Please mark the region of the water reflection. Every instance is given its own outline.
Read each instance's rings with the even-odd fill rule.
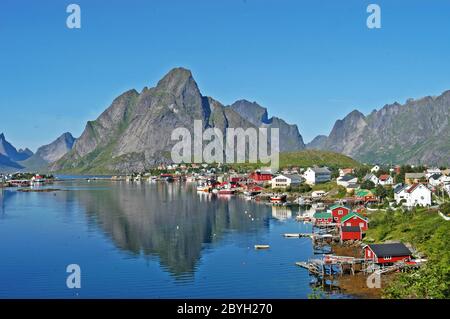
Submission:
[[[183,184],[176,183],[170,184],[161,183],[149,184],[140,184],[116,183],[109,187],[96,190],[86,190],[66,193],[58,196],[74,196],[79,203],[84,207],[87,214],[90,227],[99,227],[112,238],[116,246],[135,255],[157,256],[163,267],[176,277],[194,273],[197,264],[201,257],[202,249],[222,239],[228,232],[255,233],[268,231],[270,208],[265,206],[229,198],[218,197],[207,194],[197,193],[193,187]],[[282,216],[288,216],[287,212]]]
[[[282,221],[288,219],[292,218],[292,211],[291,207],[285,206],[278,206],[274,205],[273,207],[272,205],[272,216],[277,219]]]

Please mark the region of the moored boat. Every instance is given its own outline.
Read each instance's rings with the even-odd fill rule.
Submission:
[[[278,194],[270,196],[270,201],[273,202],[284,202],[286,200],[287,196],[286,194]]]

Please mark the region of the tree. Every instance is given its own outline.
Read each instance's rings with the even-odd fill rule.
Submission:
[[[372,181],[368,180],[367,180],[362,183],[361,184],[361,188],[364,189],[369,189],[369,190],[374,188],[375,186],[375,185]]]
[[[377,186],[374,193],[376,193],[374,194],[382,199],[386,197],[387,197],[388,193],[386,189],[381,185],[377,185]]]

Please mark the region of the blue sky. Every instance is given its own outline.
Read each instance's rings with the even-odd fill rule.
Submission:
[[[0,4],[0,129],[15,146],[35,148],[51,141],[67,130],[80,136],[87,120],[93,120],[123,91],[134,88],[139,91],[145,86],[153,86],[172,67],[181,66],[191,69],[203,95],[212,96],[226,105],[243,98],[257,102],[269,109],[269,115],[277,115],[296,125],[307,142],[318,134],[328,134],[335,121],[354,109],[368,113],[375,108],[397,101],[403,103],[407,98],[438,94],[450,88],[450,1],[367,1],[233,0],[147,1],[129,0],[89,1],[73,0],[69,1],[43,0],[36,1],[2,0]],[[378,3],[382,10],[382,29],[371,30],[366,27],[366,9],[369,3]],[[74,2],[81,6],[82,29],[74,30],[66,28],[66,6]]]

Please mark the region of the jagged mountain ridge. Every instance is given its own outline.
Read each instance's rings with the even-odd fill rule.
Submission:
[[[33,155],[33,152],[27,148],[23,150],[24,149],[21,149],[17,150],[13,145],[6,140],[5,136],[2,132],[0,135],[0,154],[4,155],[4,156],[9,158],[12,161],[19,161],[24,160],[28,158],[32,155]]]
[[[171,131],[178,127],[185,127],[192,133],[194,120],[202,120],[203,129],[210,127],[218,128],[225,134],[228,127],[241,128],[268,126],[273,127],[280,126],[280,149],[293,151],[303,149],[304,144],[296,126],[290,126],[280,119],[272,118],[271,123],[263,115],[261,123],[250,117],[235,106],[225,106],[213,98],[202,95],[190,71],[183,68],[175,68],[163,77],[154,88],[146,88],[140,93],[133,89],[126,92],[115,99],[111,105],[94,121],[89,121],[83,133],[76,141],[72,150],[61,159],[51,166],[51,170],[62,171],[72,171],[80,173],[125,172],[142,171],[162,162],[170,162],[170,152],[176,141],[171,141]],[[283,136],[284,132],[288,132],[291,136]],[[292,138],[300,137],[298,141],[292,141]],[[263,108],[253,104],[253,108]],[[252,104],[246,101],[241,103]]]
[[[70,132],[64,133],[52,142],[46,145],[39,147],[35,154],[34,154],[29,158],[23,161],[20,161],[19,164],[23,166],[27,170],[36,171],[40,171],[47,170],[48,164],[52,163],[58,160],[66,154],[71,150],[76,139],[72,135]]]
[[[396,103],[384,105],[380,110],[375,110],[366,116],[357,110],[351,112],[343,119],[336,122],[328,137],[320,139],[320,144],[316,140],[308,144],[306,148],[313,148],[323,150],[328,150],[342,153],[364,162],[373,163],[399,163],[437,165],[450,165],[450,91],[447,91],[436,97],[428,96],[417,100],[409,99],[404,104]]]

